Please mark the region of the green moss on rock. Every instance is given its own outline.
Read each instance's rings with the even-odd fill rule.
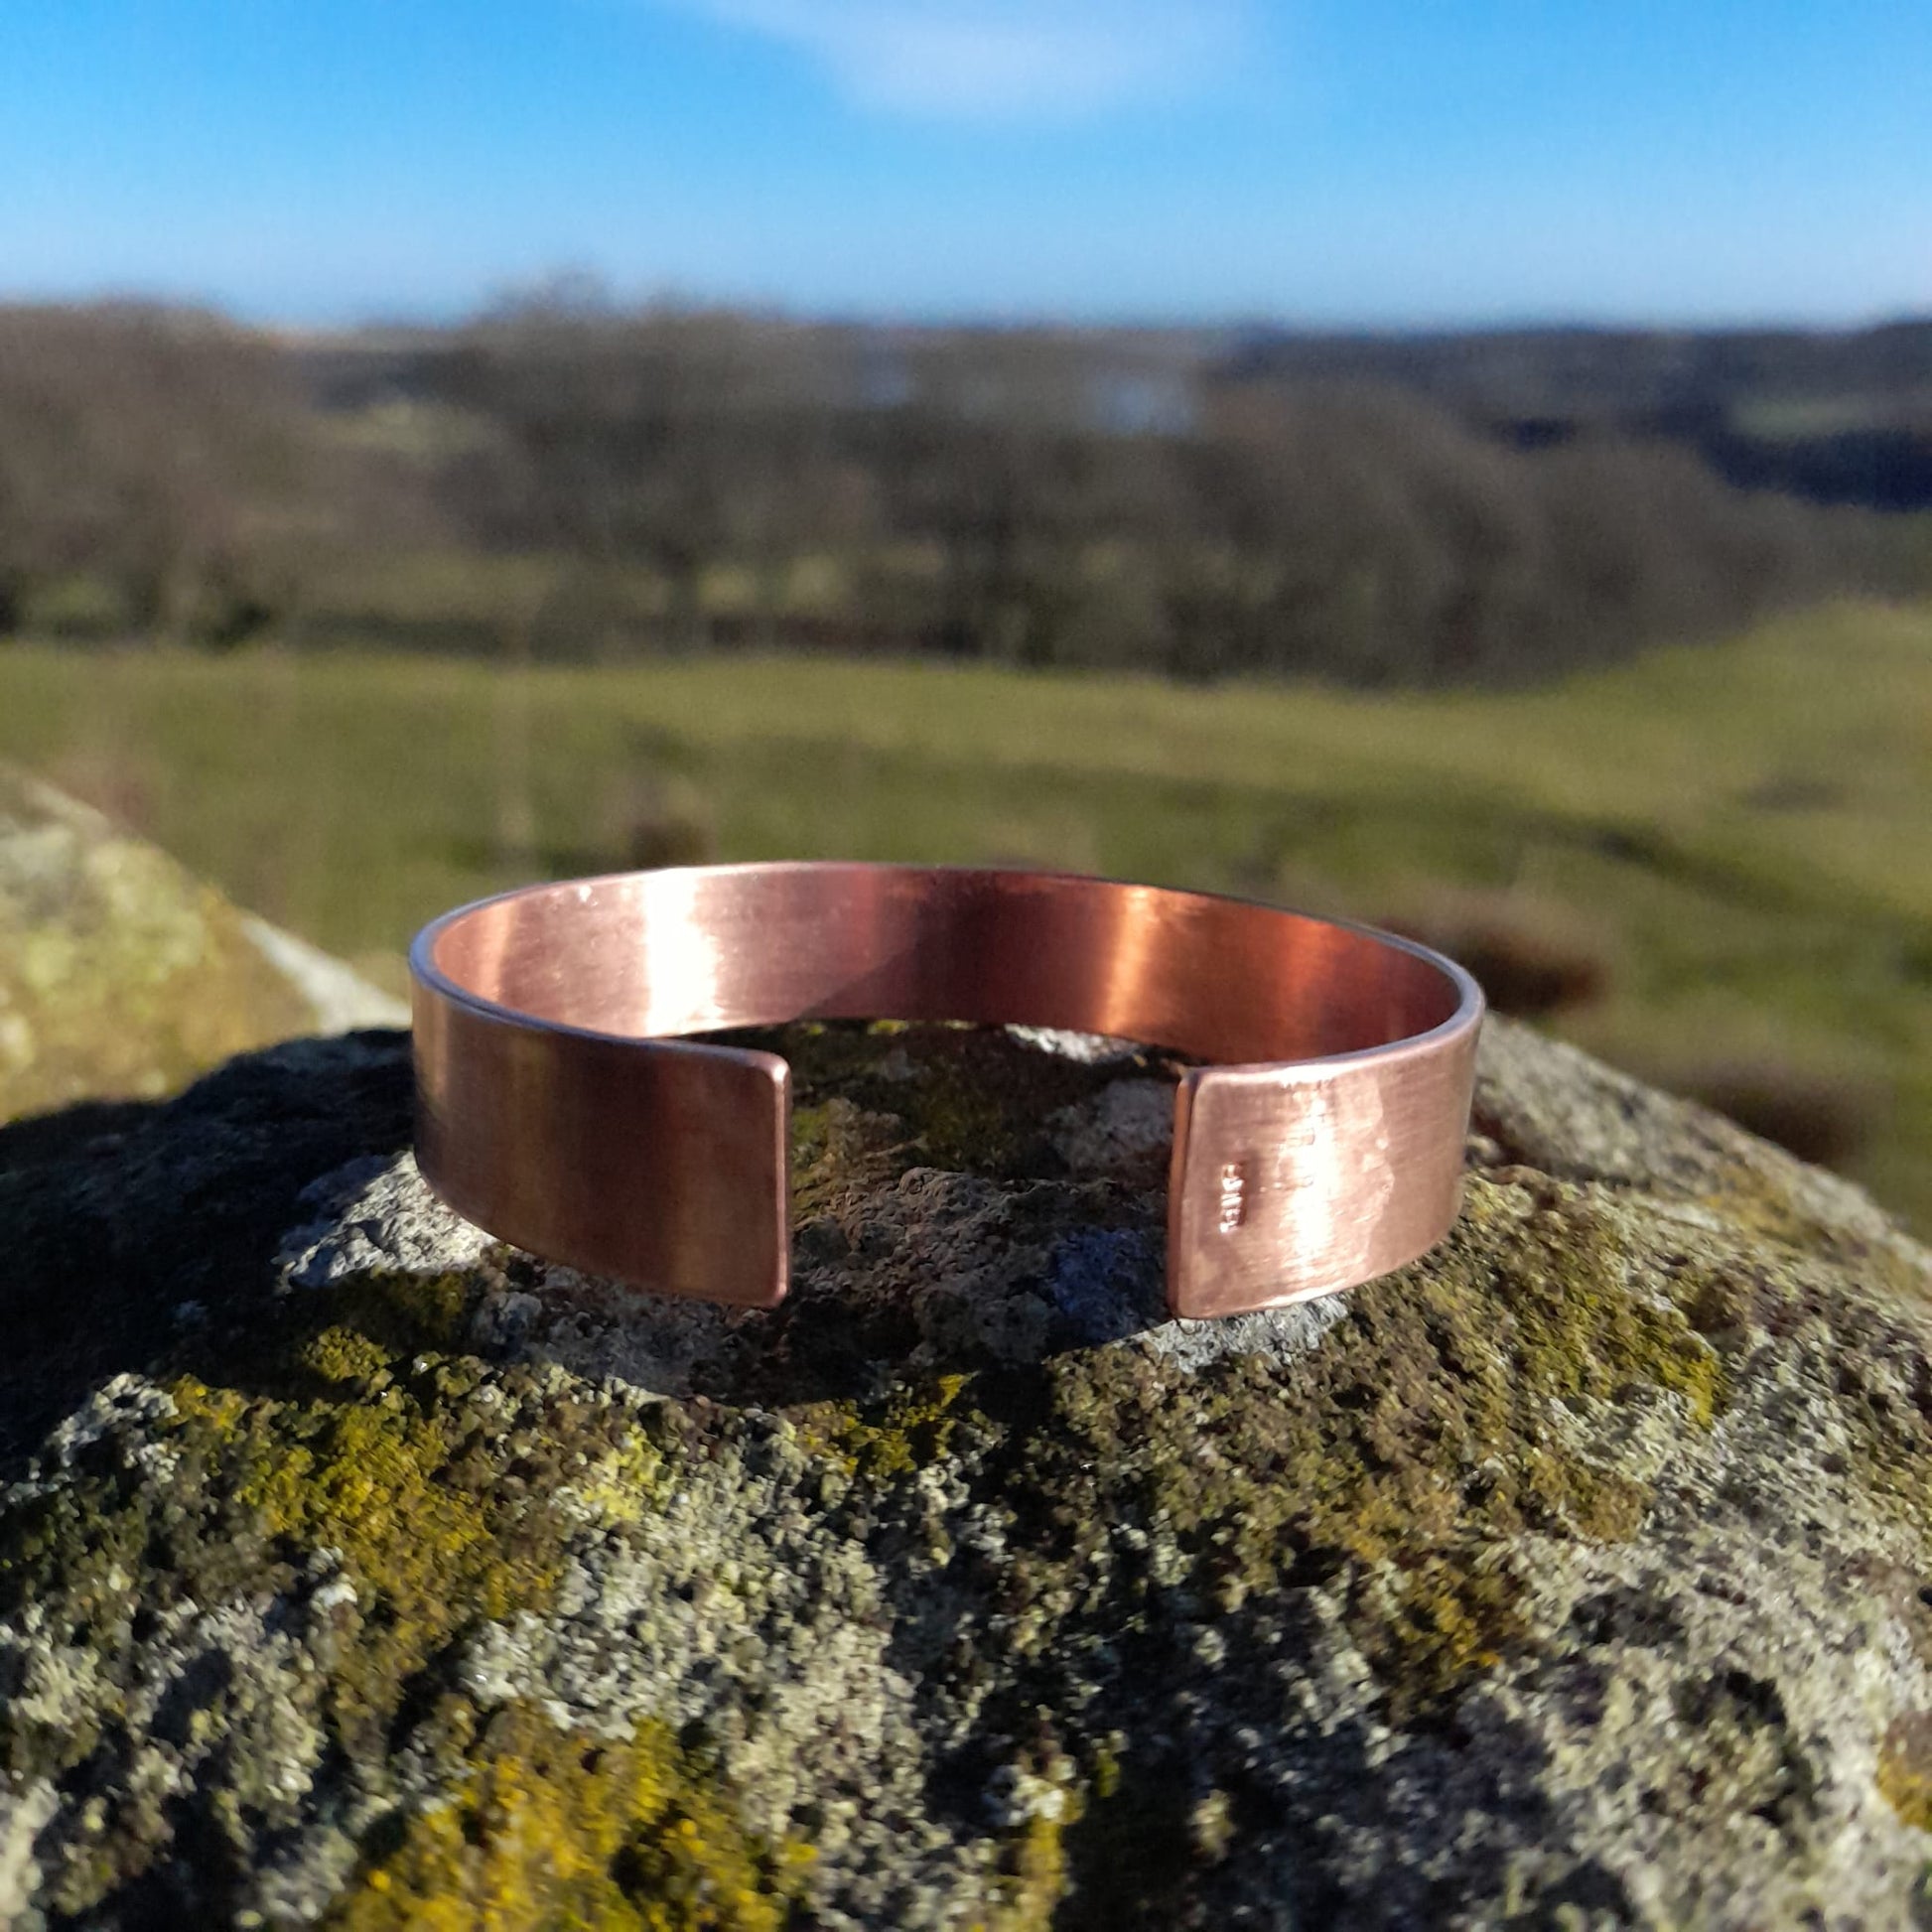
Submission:
[[[784,1053],[793,1071],[794,1201],[804,1212],[824,1203],[843,1178],[848,1186],[874,1185],[916,1165],[1007,1177],[1049,1171],[1055,1164],[1042,1143],[1042,1123],[1059,1109],[1091,1097],[1134,1065],[1096,1068],[1038,1051],[1017,1051],[996,1032],[941,1024],[815,1023],[787,1029],[745,1032],[731,1037]]]
[[[1319,1349],[1286,1376],[1267,1358],[1237,1358],[1199,1377],[1181,1374],[1127,1350],[1070,1355],[1050,1366],[1054,1407],[1036,1449],[1064,1493],[1063,1515],[1079,1525],[1066,1560],[1078,1566],[1091,1536],[1123,1510],[1173,1542],[1217,1601],[1237,1603],[1290,1578],[1345,1578],[1350,1616],[1399,1716],[1440,1700],[1496,1659],[1522,1628],[1509,1576],[1483,1553],[1522,1530],[1600,1543],[1631,1537],[1641,1525],[1647,1493],[1639,1482],[1569,1446],[1553,1422],[1552,1405],[1615,1405],[1648,1395],[1678,1399],[1693,1430],[1708,1430],[1723,1401],[1724,1371],[1716,1352],[1680,1311],[1631,1278],[1609,1226],[1574,1200],[1560,1212],[1474,1178],[1465,1215],[1449,1242],[1423,1264],[1357,1292]]]

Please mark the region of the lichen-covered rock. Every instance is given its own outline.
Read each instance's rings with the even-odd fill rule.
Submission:
[[[234,1053],[298,1035],[400,1024],[401,1007],[323,952],[236,907],[156,848],[118,830],[100,814],[36,780],[0,766],[0,1121],[87,1100],[154,1097],[174,1091]]]
[[[0,1388],[20,1470],[0,1517],[0,1914],[23,1926],[645,1927],[1895,1927],[1932,1921],[1932,1262],[1852,1190],[1572,1052],[1499,1023],[1487,1037],[1463,1219],[1430,1259],[1342,1299],[1215,1325],[1163,1318],[1165,1060],[946,1029],[796,1028],[765,1036],[796,1068],[794,1297],[770,1315],[641,1299],[500,1248],[435,1203],[406,1156],[406,1047],[384,1035],[275,1049],[93,1137],[0,1130],[0,1252],[17,1363]]]

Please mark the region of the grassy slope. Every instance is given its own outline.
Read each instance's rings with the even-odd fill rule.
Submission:
[[[393,954],[424,916],[524,875],[624,863],[626,827],[639,819],[696,820],[720,855],[1023,860],[1271,894],[1325,909],[1451,920],[1477,907],[1595,955],[1607,968],[1606,996],[1563,1020],[1562,1031],[1667,1081],[1746,1062],[1840,1083],[1873,1115],[1875,1134],[1854,1170],[1925,1226],[1932,1225],[1932,611],[1843,607],[1776,623],[1730,645],[1674,651],[1539,693],[1380,697],[1309,688],[1186,688],[925,666],[743,658],[504,676],[483,666],[419,658],[69,654],[22,645],[0,651],[0,750],[112,804],[248,902],[348,955]]]

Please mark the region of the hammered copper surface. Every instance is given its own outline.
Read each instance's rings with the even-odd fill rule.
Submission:
[[[1217,1063],[1189,1071],[1177,1094],[1170,1204],[1169,1297],[1175,1313],[1206,1316],[1278,1305],[1349,1287],[1415,1258],[1444,1234],[1455,1212],[1482,996],[1460,968],[1405,940],[1244,901],[1066,875],[835,864],[671,869],[530,888],[454,911],[422,931],[412,951],[421,1169],[448,1202],[494,1234],[547,1257],[661,1292],[768,1308],[785,1292],[788,1069],[777,1055],[671,1037],[718,1029],[830,1017],[1022,1023],[1118,1035]]]

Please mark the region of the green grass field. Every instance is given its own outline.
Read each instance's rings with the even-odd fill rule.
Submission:
[[[1230,890],[1404,923],[1445,939],[1556,964],[1570,995],[1547,1024],[1662,1083],[1834,1118],[1846,1168],[1924,1228],[1932,1227],[1932,610],[1844,606],[1780,621],[1728,644],[1675,650],[1536,693],[1379,696],[1303,687],[1190,687],[930,666],[745,657],[518,672],[423,657],[255,651],[229,656],[0,647],[0,752],[108,806],[256,908],[391,978],[413,926],[450,904],[530,876],[696,855],[1033,861]]]

